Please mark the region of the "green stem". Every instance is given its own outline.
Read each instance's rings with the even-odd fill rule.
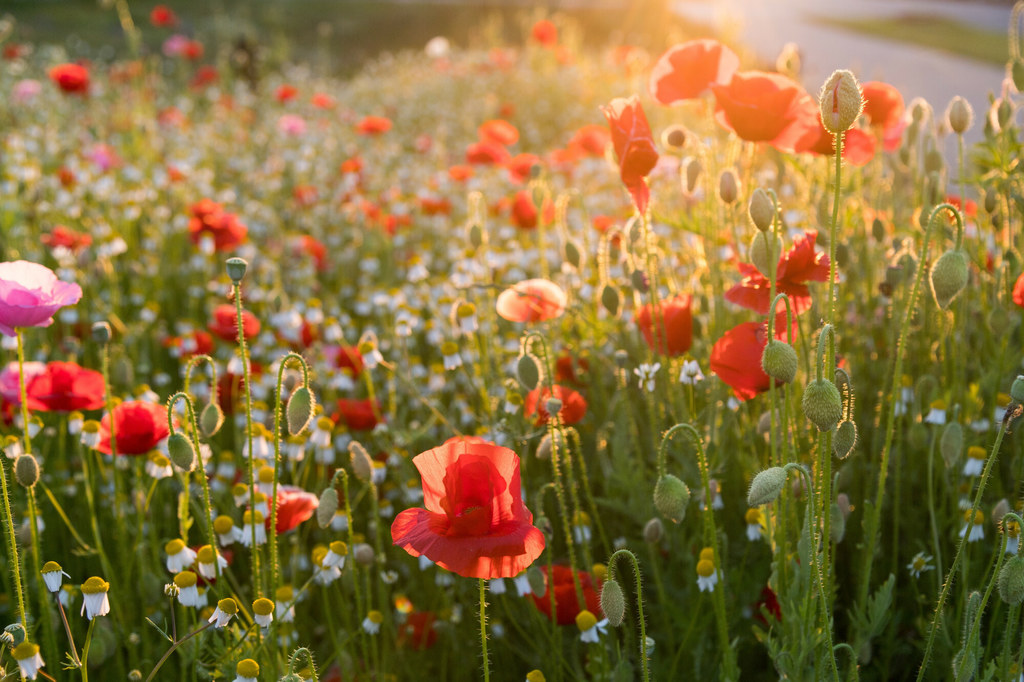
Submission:
[[[483,665],[484,681],[489,682],[490,676],[488,651],[487,646],[486,619],[486,580],[482,578],[478,580],[479,586],[479,620]]]
[[[246,411],[248,468],[250,507],[254,517],[251,529],[252,555],[252,586],[258,599],[263,596],[262,583],[260,579],[260,560],[261,550],[256,537],[256,482],[253,447],[253,434],[252,403],[250,381],[250,371],[244,329],[240,282],[233,281],[232,287],[236,310],[236,320],[240,358],[242,364]]]
[[[214,622],[209,622],[190,633],[180,640],[176,640],[168,650],[163,655],[156,665],[147,677],[145,682],[150,682],[169,657],[180,645],[214,625]],[[89,627],[91,631],[92,623]],[[89,646],[87,641],[86,647]]]
[[[88,657],[90,649],[92,636],[97,620],[95,616],[90,621],[85,642],[83,647],[83,651],[80,666],[82,682],[88,682]]]
[[[297,662],[303,654],[308,662],[308,670],[310,671],[312,682],[317,682],[319,680],[314,659],[311,651],[305,647],[300,647],[293,652],[289,658],[289,673],[297,673],[301,668],[297,669]]]
[[[649,665],[646,647],[646,627],[643,606],[642,580],[638,561],[635,555],[627,549],[620,549],[613,553],[608,562],[608,573],[609,579],[614,579],[616,559],[622,556],[628,557],[631,561],[634,572],[637,601],[638,622],[640,631],[639,640],[640,656],[642,664],[643,678],[644,682],[649,682]]]
[[[2,495],[3,509],[8,548],[8,560],[11,564],[15,585],[18,614],[22,627],[27,631],[27,618],[24,599],[19,558],[15,531],[8,490],[5,465],[0,461],[0,495]],[[27,401],[24,379],[23,360],[24,356],[20,329],[16,329],[17,347],[19,370],[19,388],[21,396],[24,432],[26,447],[26,453],[30,452],[30,440],[28,432]]]

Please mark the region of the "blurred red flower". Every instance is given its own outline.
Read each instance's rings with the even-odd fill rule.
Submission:
[[[569,425],[575,424],[582,420],[587,410],[587,403],[581,394],[576,391],[558,384],[554,384],[553,393],[556,398],[562,401],[562,407],[559,414],[564,424]],[[524,400],[524,413],[527,418],[536,415],[536,422],[538,426],[546,424],[549,418],[546,402],[552,394],[552,389],[545,386],[529,391]]]
[[[637,96],[633,95],[629,98],[617,98],[601,108],[610,126],[611,136],[620,167],[620,175],[623,183],[631,195],[634,203],[641,214],[645,214],[649,198],[649,190],[644,178],[650,173],[657,163],[659,156],[654,144],[648,121]]]
[[[434,613],[427,611],[418,611],[407,614],[405,622],[398,627],[398,647],[406,647],[418,650],[425,650],[430,648],[436,643],[437,633],[434,627],[436,617]]]
[[[163,4],[154,6],[151,11],[149,17],[151,25],[160,28],[164,28],[175,27],[178,23],[178,18],[172,9]]]
[[[475,165],[502,165],[507,163],[511,156],[507,149],[502,145],[498,143],[487,141],[471,143],[467,148],[465,157],[467,163]]]
[[[59,87],[62,92],[69,94],[87,94],[90,86],[90,74],[86,68],[80,64],[66,63],[52,67],[48,73],[50,79]]]
[[[1024,308],[1024,274],[1023,272],[1017,280],[1014,287],[1012,295],[1012,299],[1017,306]]]
[[[44,372],[35,376],[26,386],[28,408],[33,411],[64,412],[98,409],[104,405],[105,385],[103,375],[99,372],[83,368],[74,362],[64,362],[54,361],[47,364]]]
[[[298,88],[290,84],[282,84],[277,89],[275,93],[275,97],[279,103],[285,103],[295,99],[298,93]]]
[[[506,147],[515,144],[519,139],[519,131],[515,126],[507,121],[500,119],[493,119],[485,122],[478,127],[478,137],[480,142],[492,143],[501,145]]]
[[[586,358],[574,356],[566,352],[556,358],[555,369],[555,381],[559,382],[576,384],[581,383],[577,371],[584,377],[589,371],[590,367],[589,362]]]
[[[234,213],[226,212],[220,204],[205,198],[189,207],[192,214],[188,227],[190,240],[194,245],[199,245],[204,235],[211,235],[214,240],[214,249],[219,252],[232,250],[246,241],[248,227],[242,223]]]
[[[110,426],[112,413],[116,432],[116,447],[118,455],[138,455],[145,454],[156,448],[161,441],[169,436],[166,407],[162,404],[140,401],[126,401],[118,405],[110,412],[104,415],[100,423],[99,442],[95,449],[106,454],[112,454]]]
[[[337,400],[338,410],[332,417],[334,423],[343,423],[350,429],[356,431],[365,431],[374,429],[378,423],[378,418],[374,408],[374,404],[368,399],[343,399]],[[379,402],[377,406],[379,411]]]
[[[504,319],[513,322],[535,322],[558,318],[564,313],[567,300],[565,292],[553,281],[537,278],[522,281],[505,290],[498,296],[496,304],[497,314]]]
[[[506,164],[510,177],[514,182],[523,183],[529,180],[534,166],[540,165],[540,159],[537,155],[529,153],[522,153],[510,158]]]
[[[219,80],[219,73],[214,65],[201,65],[196,71],[190,82],[190,87],[194,90],[199,90],[209,85],[216,84]]]
[[[208,324],[208,330],[213,334],[228,342],[237,341],[238,337],[237,315],[236,306],[232,304],[221,304],[214,309],[212,318]],[[250,312],[243,309],[242,314],[243,333],[247,340],[258,334],[261,328],[260,321]]]
[[[51,249],[59,247],[65,248],[74,253],[76,253],[92,244],[92,237],[90,234],[73,230],[63,225],[55,225],[50,233],[42,235],[40,239],[43,245]]]
[[[888,129],[899,125],[904,111],[904,101],[900,92],[892,85],[878,81],[869,81],[861,85],[864,102],[863,114],[872,126],[877,126]]]
[[[335,353],[333,364],[339,369],[348,370],[352,377],[358,377],[363,370],[364,366],[361,355],[356,346],[341,346],[334,349],[331,348],[325,349],[325,353],[329,358],[331,353]]]
[[[542,19],[534,23],[531,30],[531,38],[536,42],[545,47],[551,47],[557,44],[558,38],[558,30],[554,23],[546,19]]]
[[[671,48],[660,57],[652,69],[649,86],[652,96],[663,105],[669,105],[695,98],[708,90],[712,84],[726,85],[740,65],[738,56],[728,47],[714,39],[698,39],[679,44]]]
[[[311,98],[311,103],[314,107],[327,110],[334,109],[337,104],[336,100],[330,95],[323,93],[315,93]]]
[[[652,314],[653,309],[650,303],[642,306],[636,314],[636,322],[648,346],[655,350],[655,342],[654,325],[656,319],[659,324],[660,329],[657,335],[657,345],[656,352],[662,355],[677,356],[685,354],[691,348],[692,338],[692,295],[682,294],[671,299],[660,301],[657,314]]]
[[[767,342],[767,331],[764,323],[754,322],[744,322],[726,332],[713,346],[709,364],[712,371],[725,383],[731,387],[738,400],[745,401],[769,389],[771,380],[761,367],[761,357]],[[775,326],[775,338],[783,339],[785,335],[785,324]]]
[[[607,146],[611,140],[609,132],[606,128],[597,124],[588,124],[578,129],[569,141],[567,147],[581,156],[603,157]]]
[[[313,516],[318,506],[319,497],[296,486],[278,484],[277,497],[278,507],[276,523],[276,531],[278,535],[291,531]],[[265,526],[269,531],[271,515],[268,513],[265,519]],[[270,509],[274,507],[274,501],[269,501]]]
[[[796,316],[810,308],[812,302],[806,281],[826,282],[828,278],[830,261],[827,254],[815,251],[816,230],[808,230],[801,236],[796,238],[790,250],[781,256],[777,264],[776,293],[787,293]],[[750,263],[738,263],[738,269],[744,278],[725,293],[725,299],[763,315],[767,315],[771,304],[770,295],[770,281]]]
[[[545,548],[544,535],[532,525],[533,517],[522,501],[520,485],[520,459],[512,450],[488,442],[472,442],[462,439],[448,442],[418,455],[413,460],[423,479],[424,508],[406,509],[397,516],[391,528],[393,542],[414,556],[425,555],[439,566],[464,577],[485,578],[514,577],[529,567]]]
[[[532,193],[528,190],[521,190],[515,194],[512,204],[511,211],[513,221],[518,228],[527,230],[535,228],[542,220],[544,224],[550,224],[554,219],[554,207],[551,201],[546,199],[539,211],[533,200]]]
[[[555,601],[555,622],[559,625],[568,625],[575,624],[575,618],[584,608],[600,618],[602,614],[598,592],[602,585],[588,573],[577,571],[584,597],[585,607],[579,605],[571,568],[567,566],[557,564],[552,566],[553,580],[549,577],[548,566],[541,566],[540,569],[544,576],[548,591],[543,596],[531,595],[532,600],[537,608],[548,618],[552,618],[551,607],[551,598],[553,593]]]
[[[392,121],[386,117],[369,115],[361,119],[356,126],[356,131],[359,135],[370,136],[374,136],[382,134],[388,131],[392,128]]]
[[[782,75],[758,71],[735,72],[728,84],[711,84],[716,102],[716,119],[721,126],[732,131],[741,139],[752,142],[772,142],[796,120],[801,98],[805,93],[797,83]]]

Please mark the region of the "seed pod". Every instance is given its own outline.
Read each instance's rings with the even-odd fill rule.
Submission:
[[[780,383],[791,383],[795,377],[798,366],[798,360],[796,352],[791,345],[783,341],[773,339],[765,347],[762,354],[761,363],[764,372],[770,377]]]
[[[661,521],[658,517],[652,517],[645,525],[643,529],[643,535],[644,541],[650,544],[654,544],[660,541],[664,534],[664,527]]]
[[[228,258],[226,262],[226,272],[233,283],[238,284],[245,276],[248,264],[246,260],[238,257]]]
[[[787,476],[785,469],[781,467],[772,467],[759,472],[754,478],[749,489],[747,501],[749,507],[756,507],[773,502],[779,495],[784,487]]]
[[[842,417],[842,398],[835,384],[826,379],[817,379],[809,383],[805,389],[802,398],[802,404],[803,410],[808,419],[822,432],[830,430],[836,426]]]
[[[958,249],[952,249],[943,254],[933,266],[930,275],[930,279],[933,296],[938,306],[942,309],[946,309],[950,303],[963,289],[967,285],[968,275],[967,259],[962,250]]]
[[[832,445],[834,454],[840,459],[845,459],[852,451],[856,443],[857,435],[857,430],[855,422],[848,420],[844,420],[838,424],[836,431],[833,435],[833,441]]]
[[[292,394],[287,405],[287,424],[289,433],[294,436],[298,435],[306,429],[312,418],[316,405],[316,398],[310,389],[304,385],[297,388]]]
[[[190,472],[196,467],[196,452],[191,440],[184,435],[181,431],[176,431],[169,436],[167,440],[167,446],[169,458],[174,465],[183,471]]]
[[[659,513],[676,523],[681,522],[685,516],[686,508],[691,495],[690,491],[684,482],[672,474],[667,474],[660,477],[656,484],[653,497],[655,506]]]
[[[621,587],[616,580],[611,579],[604,582],[600,596],[600,604],[601,610],[611,626],[616,627],[620,625],[623,621],[625,612],[625,604],[624,595]]]

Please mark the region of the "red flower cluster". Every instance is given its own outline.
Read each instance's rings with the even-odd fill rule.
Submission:
[[[87,94],[90,86],[90,75],[88,69],[80,64],[66,63],[52,67],[48,73],[50,79],[59,87],[62,92],[69,94]]]
[[[76,253],[92,244],[92,237],[90,234],[73,230],[63,225],[55,225],[50,233],[42,235],[40,239],[43,245],[51,249],[59,247],[65,248],[74,253]]]
[[[189,237],[193,244],[199,244],[204,235],[211,235],[214,240],[214,249],[219,252],[228,251],[233,249],[245,242],[248,229],[238,218],[235,214],[224,211],[223,206],[207,198],[205,198],[189,207],[193,217],[189,221]]]
[[[83,368],[74,362],[61,362],[55,361],[47,364],[45,371],[33,377],[26,387],[28,409],[35,411],[58,412],[68,412],[98,409],[104,406],[105,385],[103,375],[99,372]]]
[[[544,575],[548,591],[543,596],[531,595],[532,600],[537,608],[548,618],[552,618],[551,607],[551,596],[554,595],[555,603],[554,621],[559,625],[575,624],[575,618],[584,608],[597,616],[602,614],[598,594],[601,584],[589,574],[582,571],[577,572],[584,595],[585,606],[580,607],[577,596],[571,568],[564,565],[553,565],[552,569],[553,581],[549,575],[547,566],[541,566],[540,570]]]
[[[629,192],[638,211],[642,214],[646,213],[649,196],[649,191],[645,179],[657,163],[659,156],[655,146],[648,121],[637,96],[633,95],[629,98],[616,98],[602,109],[610,127],[611,137],[619,164],[621,180]]]
[[[784,293],[788,295],[795,314],[800,314],[811,307],[810,290],[805,282],[812,281],[827,282],[830,262],[827,254],[816,252],[814,246],[817,235],[816,230],[809,230],[795,240],[792,248],[779,259],[777,266],[777,293]],[[770,281],[751,264],[741,263],[737,266],[744,278],[725,293],[725,299],[763,315],[767,315],[770,307]]]
[[[368,399],[338,399],[338,411],[333,414],[332,418],[335,423],[344,423],[350,430],[359,431],[370,431],[378,425],[379,402],[376,406]]]
[[[169,436],[166,408],[161,404],[139,401],[128,401],[120,404],[102,418],[99,431],[100,441],[95,450],[112,455],[110,426],[112,414],[116,433],[116,447],[118,455],[140,455],[145,454],[156,448],[160,442]]]
[[[690,349],[692,341],[692,295],[684,294],[660,302],[657,313],[652,315],[653,309],[650,303],[641,307],[636,316],[636,323],[649,347],[655,349],[657,340],[656,352],[662,355],[677,356],[683,355]],[[656,319],[660,328],[655,340],[654,327]]]
[[[544,535],[532,525],[533,517],[522,501],[520,485],[519,456],[511,450],[488,442],[456,438],[416,456],[413,461],[423,478],[424,508],[406,509],[397,516],[391,528],[393,542],[414,556],[425,555],[439,566],[464,577],[485,578],[514,577],[529,567],[545,548]]]
[[[494,119],[485,122],[478,127],[478,141],[469,145],[466,151],[466,162],[475,165],[506,165],[512,157],[507,147],[518,142],[519,132],[517,128],[507,121],[500,119]]]

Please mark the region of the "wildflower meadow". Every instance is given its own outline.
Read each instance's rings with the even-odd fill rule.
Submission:
[[[590,44],[570,17],[524,11],[511,39],[465,48],[440,35],[418,49],[382,54],[342,77],[299,61],[261,69],[252,46],[204,43],[200,20],[168,6],[113,0],[127,49],[123,55],[22,41],[9,18],[0,27],[0,620],[0,680],[379,680],[1024,680],[1024,557],[1018,552],[1024,513],[1024,182],[1018,88],[1024,88],[1023,3],[1011,15],[1006,81],[992,83],[990,102],[905,100],[899,89],[837,65],[825,83],[803,83],[795,52],[767,65],[723,38],[680,34],[666,45]]]

